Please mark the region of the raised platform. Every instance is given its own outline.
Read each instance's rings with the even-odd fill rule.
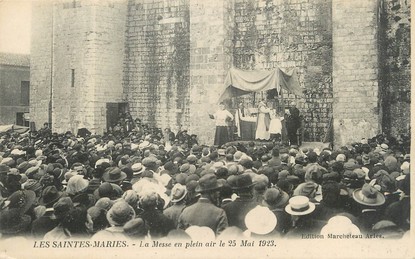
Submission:
[[[254,142],[255,146],[274,145],[274,143],[270,141],[250,141],[242,140],[240,141],[235,141],[229,142],[224,146],[236,146],[240,145],[247,146],[250,144],[248,143]],[[321,150],[330,146],[330,143],[316,142],[303,142],[300,148],[317,148]],[[280,144],[281,147],[287,147],[287,145]]]

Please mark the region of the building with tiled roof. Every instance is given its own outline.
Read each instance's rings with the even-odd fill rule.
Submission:
[[[8,53],[0,52],[0,65],[17,66],[29,67],[30,65],[30,55],[26,54],[22,54]]]

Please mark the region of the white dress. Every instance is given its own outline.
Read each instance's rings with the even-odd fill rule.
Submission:
[[[269,129],[270,134],[281,134],[282,130],[282,125],[281,121],[285,118],[281,117],[279,117],[278,114],[275,113],[275,110],[273,110],[271,114],[271,119]]]
[[[271,110],[268,108],[264,106],[260,106],[259,109],[257,124],[256,134],[255,135],[255,139],[265,140],[269,140],[270,138],[270,132],[266,129],[265,118],[265,117],[268,112],[269,114]]]

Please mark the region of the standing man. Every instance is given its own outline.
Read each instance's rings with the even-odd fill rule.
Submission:
[[[232,114],[227,110],[226,111],[225,106],[223,102],[222,101],[219,105],[219,110],[217,111],[213,114],[209,114],[210,119],[215,119],[216,129],[214,144],[215,145],[219,147],[226,143],[230,140],[228,128],[228,122],[232,121],[234,118]]]
[[[199,226],[205,226],[211,228],[217,237],[228,225],[228,220],[225,211],[217,206],[220,195],[220,190],[222,186],[217,180],[216,176],[213,174],[207,174],[203,176],[199,180],[195,191],[202,195],[196,203],[184,209],[180,215],[178,221],[178,228],[186,230],[189,227],[194,225]]]
[[[264,99],[259,104],[258,108],[257,125],[255,137],[255,139],[264,140],[269,140],[270,136],[269,130],[270,122],[270,111],[271,111],[267,106]]]
[[[296,107],[296,103],[292,102],[287,115],[287,121],[286,123],[288,139],[289,139],[290,145],[297,145],[299,144],[297,138],[297,132],[301,125],[300,113],[298,108]]]
[[[37,132],[43,137],[47,137],[51,135],[52,133],[51,128],[50,130],[49,124],[50,123],[46,122],[43,124],[43,128],[42,128]]]
[[[228,219],[229,226],[235,226],[239,228],[243,231],[247,230],[245,223],[245,217],[249,211],[250,211],[258,205],[259,205],[254,198],[253,194],[253,190],[254,184],[252,181],[251,176],[247,174],[243,174],[236,176],[234,186],[231,187],[239,196],[233,201],[223,206],[225,212]]]

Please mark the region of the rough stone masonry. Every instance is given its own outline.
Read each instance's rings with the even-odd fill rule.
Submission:
[[[341,145],[380,133],[405,134],[410,132],[410,1],[392,0],[345,1],[341,0],[222,0],[208,1],[186,0],[126,0],[120,1],[64,0],[34,2],[31,59],[31,99],[30,116],[37,126],[51,120],[53,130],[61,132],[87,127],[93,132],[102,133],[106,128],[106,103],[127,102],[132,115],[152,125],[164,128],[181,126],[198,135],[201,143],[213,144],[214,123],[206,115],[217,107],[217,100],[228,69],[233,66],[244,69],[271,69],[278,66],[284,70],[297,69],[301,86],[304,90],[304,99],[284,93],[285,101],[296,100],[305,120],[305,141],[322,141],[327,133],[329,123],[333,123],[335,145]]]

